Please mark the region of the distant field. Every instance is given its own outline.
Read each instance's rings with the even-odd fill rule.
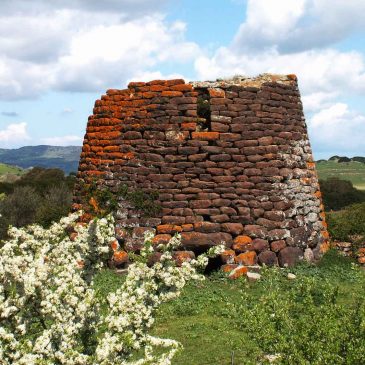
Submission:
[[[0,164],[0,175],[9,174],[20,175],[24,173],[24,170],[18,167],[5,164],[1,163]]]
[[[350,161],[352,162],[345,162],[339,163],[335,161],[322,161],[317,163],[317,169],[319,178],[324,180],[330,177],[338,177],[339,179],[351,181],[356,188],[361,190],[365,190],[365,164],[360,162]]]

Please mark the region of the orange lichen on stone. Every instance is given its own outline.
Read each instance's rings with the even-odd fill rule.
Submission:
[[[231,264],[235,262],[235,251],[233,250],[228,249],[224,251],[220,254],[222,261],[225,263]]]
[[[363,248],[359,248],[357,252],[357,255],[361,257],[365,256],[365,247],[361,247]]]
[[[182,231],[182,227],[177,225],[166,224],[164,225],[158,225],[157,228],[157,232],[161,234],[172,234],[177,233]]]
[[[184,130],[191,131],[195,131],[196,129],[197,124],[193,122],[188,122],[186,123],[182,123],[181,125],[181,129]]]
[[[158,234],[152,239],[152,243],[155,245],[163,244],[167,244],[170,240],[173,237],[169,234]]]
[[[320,198],[322,197],[322,195],[320,191],[319,190],[315,192],[314,195],[315,197]]]
[[[236,264],[226,264],[221,266],[222,271],[226,273],[230,272],[238,267],[238,265]]]
[[[177,265],[177,266],[181,266],[184,262],[188,262],[192,260],[194,257],[194,256],[191,251],[178,251],[174,253],[173,257]]]
[[[324,239],[329,239],[329,234],[327,230],[323,230],[322,229],[321,234]]]
[[[255,265],[257,261],[257,256],[255,251],[247,251],[249,252],[242,253],[238,255],[235,259],[236,263],[249,266]]]
[[[156,79],[151,81],[150,81],[145,84],[148,85],[152,85],[150,86],[159,85],[167,85],[167,81],[165,80],[160,79]]]
[[[301,177],[300,179],[301,183],[303,183],[305,185],[309,185],[311,182],[311,178],[307,177]]]
[[[145,86],[147,84],[144,82],[130,82],[128,85],[128,89],[132,88]]]
[[[327,252],[330,248],[330,244],[329,241],[326,241],[320,245],[320,252],[323,254]]]
[[[182,229],[184,232],[193,231],[193,224],[184,224],[180,227],[182,227]]]
[[[86,223],[90,222],[93,218],[92,214],[88,213],[84,213],[79,219],[80,219],[80,222],[85,223]]]
[[[241,236],[237,236],[234,240],[234,243],[237,244],[248,244],[252,243],[252,238],[246,235],[239,235]]]
[[[128,256],[127,252],[123,251],[118,251],[114,252],[112,259],[116,264],[120,264],[125,263],[128,261]]]
[[[287,78],[294,81],[297,81],[297,76],[294,74],[289,74],[288,73]]]
[[[193,131],[192,136],[193,139],[210,141],[211,140],[218,140],[219,138],[219,132],[194,132]]]
[[[119,249],[119,244],[117,240],[114,240],[110,242],[110,246],[111,248],[114,252],[117,251],[118,247]]]
[[[99,209],[99,206],[95,198],[93,197],[91,197],[89,201],[89,203],[93,208],[96,213]]]
[[[171,90],[176,91],[191,91],[193,87],[192,86],[191,84],[179,84],[177,85],[172,85],[170,88]]]
[[[361,257],[358,258],[358,263],[361,264],[365,264],[365,256]]]
[[[155,92],[144,92],[143,94],[143,98],[148,99],[154,98],[155,97],[159,95]]]
[[[178,97],[183,96],[183,93],[180,91],[163,91],[161,94],[162,97]]]
[[[160,92],[168,90],[168,87],[163,85],[166,83],[162,83],[164,84],[157,84],[151,85],[150,90],[153,92]]]
[[[248,268],[243,266],[239,266],[233,270],[232,271],[229,275],[229,278],[232,279],[236,279],[243,276],[246,276],[248,271]]]
[[[234,243],[232,247],[235,250],[241,252],[247,251],[251,247],[252,241],[252,240],[249,236],[241,235],[242,236],[238,236],[234,239]]]
[[[224,98],[225,97],[225,93],[224,90],[217,88],[212,88],[208,89],[208,90],[210,97],[220,97]]]
[[[136,155],[132,152],[123,153],[119,152],[112,152],[114,153],[110,153],[110,157],[111,156],[115,158],[129,160],[134,158],[135,156]]]

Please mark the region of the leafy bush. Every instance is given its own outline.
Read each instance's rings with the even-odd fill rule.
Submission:
[[[34,222],[39,224],[45,227],[49,227],[53,222],[57,222],[61,217],[65,216],[69,213],[72,201],[72,194],[66,184],[63,183],[58,186],[54,186],[48,189],[44,194],[41,203],[37,209],[35,217]]]
[[[359,236],[358,239],[364,239],[365,235],[365,202],[360,204],[355,204],[339,212],[335,212],[327,213],[328,227],[330,233],[332,238],[338,240],[352,240],[354,236]]]
[[[239,327],[242,331],[249,332],[252,339],[265,354],[276,355],[275,364],[341,365],[348,364],[365,364],[365,298],[360,296],[352,306],[344,304],[339,294],[338,287],[332,285],[327,280],[309,276],[297,278],[291,285],[284,289],[280,282],[281,273],[272,269],[263,282],[263,294],[258,301],[253,301],[246,293],[242,297],[242,302],[237,308],[235,315],[239,319]],[[264,363],[270,363],[264,359]]]
[[[329,178],[326,180],[321,180],[319,181],[323,198],[323,202],[326,210],[339,210],[351,204],[365,202],[365,192],[358,190],[354,187],[350,181],[341,180],[337,178]]]
[[[69,176],[65,177],[63,171],[56,169],[52,169],[34,168],[14,183],[0,183],[0,190],[3,197],[0,201],[0,239],[4,239],[9,225],[20,227],[34,223],[40,224],[44,227],[49,227],[52,222],[56,222],[70,211],[72,199],[72,191],[75,179],[75,176]]]
[[[29,224],[34,223],[37,210],[41,202],[41,198],[34,188],[27,186],[20,186],[15,188],[13,193],[7,196],[1,200],[0,205],[0,212],[1,216],[0,218],[3,223],[3,229],[7,230],[7,226],[10,224],[19,227]],[[1,232],[3,237],[5,232]]]
[[[7,194],[11,194],[17,187],[24,186],[29,186],[35,189],[38,193],[42,195],[45,191],[50,189],[50,188],[64,184],[67,186],[70,191],[72,190],[76,179],[75,175],[70,174],[69,176],[65,176],[64,172],[59,169],[47,169],[39,167],[35,167],[30,170],[19,179],[15,182],[11,183],[0,182],[0,193],[3,192]]]

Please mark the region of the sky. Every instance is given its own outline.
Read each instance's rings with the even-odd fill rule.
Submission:
[[[125,88],[130,80],[147,81],[155,79],[181,77],[187,80],[209,80],[236,75],[254,76],[267,72],[297,75],[312,147],[315,159],[327,158],[333,155],[365,156],[365,39],[365,0],[99,0],[0,0],[0,148],[15,148],[26,145],[81,145],[89,116],[95,101],[110,88]]]

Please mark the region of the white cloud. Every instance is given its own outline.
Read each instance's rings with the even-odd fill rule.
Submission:
[[[260,52],[264,49],[276,49],[281,53],[297,52],[331,45],[347,37],[351,32],[361,29],[365,29],[363,18],[365,11],[365,2],[361,0],[274,0],[249,0],[247,4],[247,18],[238,31],[234,40],[233,45],[239,52],[252,51]]]
[[[241,55],[236,53],[231,49],[222,46],[211,58],[204,56],[198,58],[195,63],[195,67],[200,79],[211,79],[223,76],[231,76],[234,74],[242,74],[252,76],[266,72],[288,74],[294,73],[298,75],[301,92],[306,95],[317,92],[331,93],[336,92],[341,93],[350,91],[357,92],[365,92],[365,64],[362,55],[356,52],[341,52],[333,49],[315,50],[291,54],[281,54],[274,50],[252,55],[248,54]]]
[[[82,137],[74,135],[65,135],[67,136],[62,136],[43,138],[41,139],[42,143],[49,145],[63,146],[76,145],[82,145],[83,139]]]
[[[338,96],[339,92],[324,92],[320,91],[318,92],[314,92],[310,94],[302,96],[302,102],[305,108],[306,113],[307,112],[316,112],[323,108],[326,108],[330,106],[334,99]]]
[[[329,157],[332,153],[347,155],[347,156],[360,155],[364,154],[365,117],[362,113],[355,112],[350,110],[347,104],[343,103],[334,103],[327,108],[320,111],[312,116],[308,121],[309,134],[311,138],[313,148],[319,156]]]
[[[168,3],[168,0],[102,0],[104,1],[96,0],[31,0],[1,0],[2,13],[7,14],[12,14],[15,12],[22,14],[31,14],[54,10],[55,9],[62,9],[81,10],[89,12],[115,13],[116,11],[121,16],[134,16],[146,14],[150,14],[159,10]]]
[[[12,8],[10,1],[0,2],[0,89],[0,99],[7,100],[11,99],[32,98],[50,90],[67,91],[99,91],[112,87],[124,87],[127,79],[144,72],[153,72],[157,65],[166,61],[180,63],[192,62],[200,53],[199,47],[193,42],[185,41],[186,24],[180,21],[167,22],[164,17],[156,12],[160,7],[153,7],[152,0],[141,0],[137,1],[125,0],[118,1],[114,0],[107,1],[106,8],[109,12],[99,12],[94,8],[105,2],[87,1],[56,1],[49,5],[44,0],[35,0],[41,7],[38,12],[24,13],[27,2],[23,0],[14,0],[21,8],[10,12]],[[148,14],[147,10],[139,17],[130,17],[135,13],[133,8],[142,10],[143,6],[153,10]],[[116,5],[121,11],[111,11]],[[22,24],[12,31],[14,24]]]
[[[21,123],[15,123],[7,125],[5,129],[0,130],[0,141],[2,145],[7,146],[10,144],[17,144],[25,141],[30,139],[30,138],[27,132],[27,123],[23,122]]]

